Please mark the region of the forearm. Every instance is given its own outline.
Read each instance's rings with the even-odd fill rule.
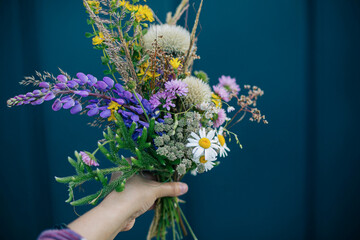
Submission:
[[[90,211],[80,217],[70,224],[69,223],[68,227],[82,236],[88,240],[107,240],[114,239],[116,235],[120,232],[131,219],[131,217],[126,209],[126,206],[118,206],[111,208],[101,204],[95,207]]]

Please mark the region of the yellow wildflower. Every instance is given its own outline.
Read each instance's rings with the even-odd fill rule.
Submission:
[[[160,76],[162,74],[160,74],[156,71],[153,70],[152,67],[149,67],[149,61],[145,61],[140,67],[140,72],[138,74],[139,77],[143,77],[145,74],[146,71],[146,76],[144,78],[145,81],[149,79],[156,78]]]
[[[179,59],[177,58],[171,58],[173,59],[169,62],[171,66],[175,69],[178,69],[180,65],[181,67],[182,65]]]
[[[92,38],[92,44],[95,45],[99,45],[103,42],[105,38],[102,32],[99,32],[99,36],[94,36],[96,37]]]
[[[111,110],[111,115],[108,119],[108,121],[114,121],[116,120],[114,112],[115,113],[121,106],[121,105],[114,101],[111,101],[108,107],[109,110]]]
[[[98,1],[87,1],[88,5],[93,9],[95,14],[99,14],[99,12],[102,8],[101,9],[100,2]]]
[[[221,108],[222,106],[222,104],[221,97],[217,95],[214,93],[212,93],[212,101],[216,106],[217,108]]]
[[[121,7],[125,6],[128,11],[133,11],[133,5],[131,5],[128,1],[122,0],[121,0],[117,3],[120,5],[117,5]]]

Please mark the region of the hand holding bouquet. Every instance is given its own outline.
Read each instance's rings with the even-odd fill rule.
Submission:
[[[56,111],[67,108],[73,114],[86,114],[94,119],[91,125],[105,127],[104,138],[98,141],[98,147],[93,151],[85,151],[75,152],[75,158],[68,157],[69,163],[74,167],[76,175],[55,179],[59,182],[68,184],[69,190],[68,202],[72,205],[96,204],[103,198],[115,190],[121,192],[126,186],[126,181],[134,175],[146,172],[153,174],[159,182],[180,181],[185,174],[190,172],[194,175],[208,171],[219,164],[219,158],[226,157],[230,149],[227,143],[234,139],[241,148],[237,134],[230,131],[232,127],[243,119],[247,113],[251,115],[250,120],[267,123],[264,117],[256,107],[258,98],[264,94],[260,88],[246,85],[241,90],[235,79],[227,76],[220,77],[218,84],[210,88],[208,75],[202,71],[193,71],[193,62],[198,59],[196,31],[203,1],[201,1],[193,28],[191,33],[181,26],[176,25],[177,21],[188,8],[188,0],[183,0],[174,14],[168,13],[166,24],[154,24],[149,27],[148,23],[157,19],[152,10],[138,0],[127,1],[121,0],[103,0],[99,1],[84,1],[84,5],[90,17],[87,21],[94,31],[85,35],[91,39],[94,47],[102,52],[101,62],[108,68],[105,72],[105,76],[101,81],[91,74],[77,73],[75,78],[60,70],[61,74],[56,77],[49,73],[37,73],[37,77],[28,77],[20,83],[27,85],[32,84],[39,89],[8,99],[8,107],[28,104],[37,105],[53,100],[52,109]],[[171,227],[174,239],[181,239],[188,231],[196,238],[180,207],[181,200],[176,197],[160,198],[156,203],[155,215],[148,234],[148,240],[154,237],[165,239],[167,229]],[[101,186],[98,192],[76,199],[74,193],[76,188],[91,180],[100,182]],[[103,156],[114,165],[110,168],[102,168],[99,158]],[[117,178],[110,182],[107,176],[116,172],[122,172]],[[126,150],[132,153],[131,158],[126,158],[119,153]],[[237,110],[231,103],[238,105]],[[239,95],[242,90],[245,94]]]

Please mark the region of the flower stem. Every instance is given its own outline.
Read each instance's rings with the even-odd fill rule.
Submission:
[[[149,124],[150,122],[150,120],[142,103],[138,97],[136,92],[135,91],[134,89],[133,91],[132,91],[135,97],[139,103],[139,104],[141,107],[148,122]]]
[[[193,231],[184,214],[180,207],[181,206],[178,206],[179,212],[180,210],[181,215],[183,218],[192,236],[194,240],[198,240]]]

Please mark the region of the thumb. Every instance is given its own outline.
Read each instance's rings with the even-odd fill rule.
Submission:
[[[174,197],[179,196],[185,194],[188,190],[188,185],[184,183],[180,182],[169,182],[167,183],[163,183],[160,185],[159,186],[157,192],[157,196],[158,198],[165,197]]]

